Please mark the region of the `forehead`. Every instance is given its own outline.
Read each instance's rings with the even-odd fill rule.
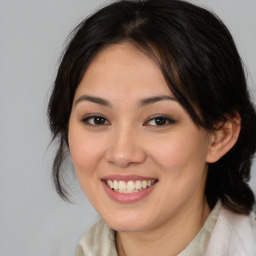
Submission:
[[[126,94],[126,97],[137,95],[144,95],[144,97],[149,97],[156,94],[163,94],[172,95],[167,85],[159,68],[152,58],[147,55],[136,47],[129,43],[122,43],[109,46],[100,51],[92,61],[85,73],[80,84],[79,85],[75,97],[83,93],[92,94],[109,95],[113,94],[121,96]]]

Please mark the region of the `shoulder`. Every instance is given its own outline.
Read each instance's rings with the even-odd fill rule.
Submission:
[[[116,248],[115,243],[115,232],[107,226],[103,220],[100,220],[91,228],[83,235],[79,242],[76,253],[76,256],[117,256]]]
[[[237,214],[227,209],[222,206],[220,210],[218,218],[215,227],[213,231],[206,251],[205,256],[209,255],[242,256],[249,256],[256,255],[256,221],[255,214],[252,213],[248,216]]]

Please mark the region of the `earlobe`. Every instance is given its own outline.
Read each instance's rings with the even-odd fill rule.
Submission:
[[[229,117],[224,123],[218,124],[218,128],[210,135],[210,142],[207,156],[206,161],[208,163],[213,163],[217,161],[223,156],[234,146],[238,139],[241,127],[241,119],[240,115],[236,112],[235,116]]]

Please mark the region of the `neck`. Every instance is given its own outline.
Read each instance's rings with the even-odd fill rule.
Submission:
[[[170,220],[163,225],[158,226],[153,229],[141,232],[117,232],[116,238],[118,253],[119,256],[139,256],[144,255],[151,256],[156,255],[167,256],[175,256],[182,252],[193,239],[202,227],[210,212],[210,209],[207,202],[205,198],[198,203],[181,213],[176,217]]]

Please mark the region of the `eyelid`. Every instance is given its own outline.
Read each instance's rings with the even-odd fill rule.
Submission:
[[[100,114],[90,114],[88,115],[87,115],[80,120],[86,125],[95,126],[101,126],[110,125],[110,121],[102,115]],[[94,118],[99,118],[97,117],[103,118],[107,124],[106,123],[102,124],[90,124],[88,121]]]
[[[153,116],[148,119],[143,125],[146,126],[155,126],[159,128],[165,126],[172,124],[174,124],[177,122],[174,119],[167,115],[161,114],[157,114]],[[168,123],[163,125],[148,125],[146,124],[153,120],[158,118],[161,118],[166,119]]]

